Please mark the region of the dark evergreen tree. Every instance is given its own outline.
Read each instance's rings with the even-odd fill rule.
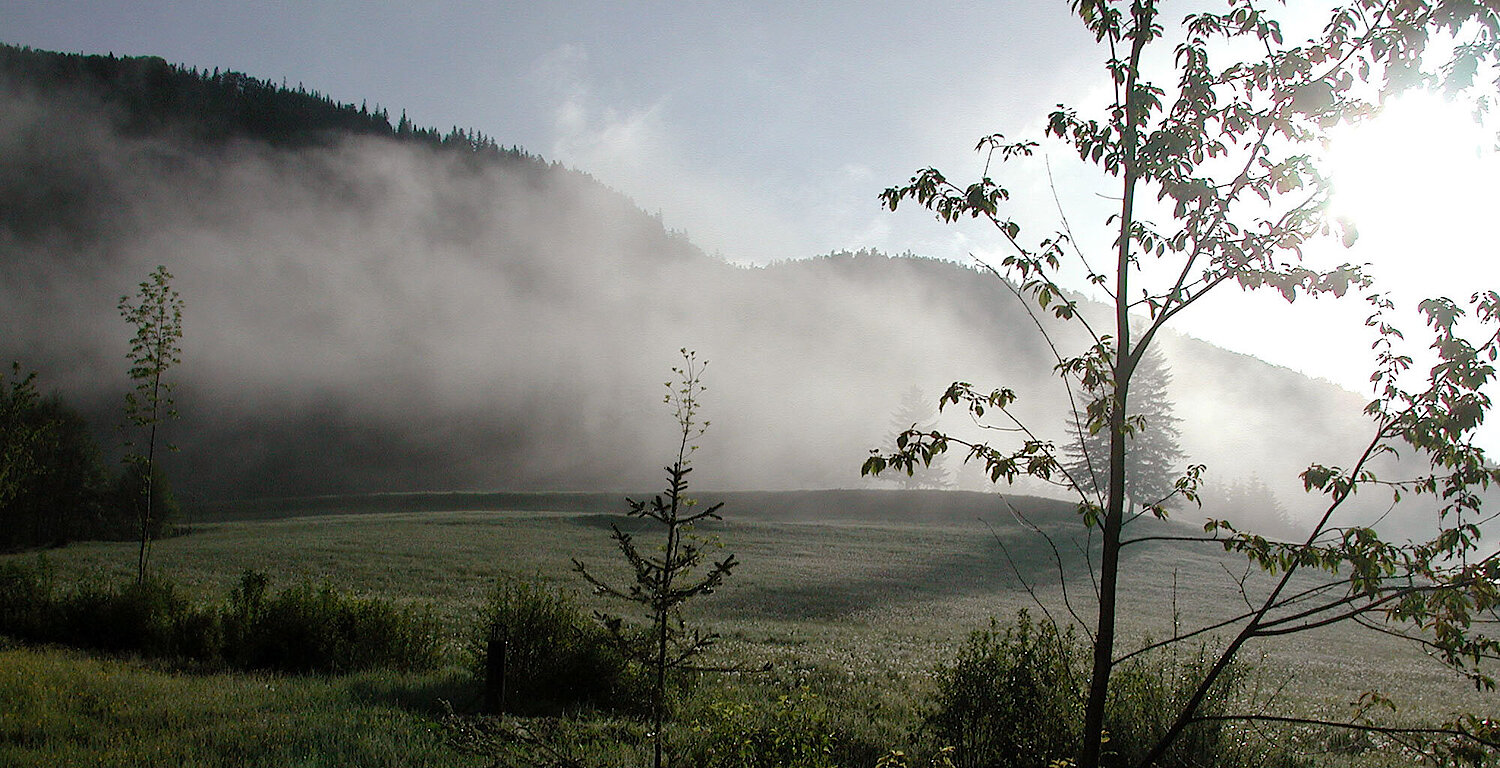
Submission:
[[[34,374],[21,376],[19,365],[13,367],[15,378],[0,388],[0,469],[0,551],[54,545],[81,538],[109,538],[110,526],[105,500],[110,478],[85,419],[55,394],[44,398],[36,395]]]
[[[1131,410],[1127,418],[1128,429],[1125,474],[1125,495],[1133,506],[1163,504],[1169,507],[1177,500],[1173,497],[1174,481],[1180,474],[1184,456],[1179,446],[1179,418],[1175,417],[1168,391],[1172,376],[1159,350],[1151,348],[1142,358],[1130,383]],[[1091,427],[1088,413],[1075,412],[1068,417],[1066,461],[1062,464],[1080,492],[1101,497],[1108,493],[1109,431],[1101,421]],[[1107,402],[1108,394],[1096,391],[1088,393],[1096,402]]]
[[[912,430],[928,434],[937,427],[939,412],[933,402],[925,397],[919,387],[913,385],[904,394],[892,417],[890,425],[892,435],[897,436]],[[945,465],[947,454],[935,454],[930,463],[914,465],[909,472],[894,473],[889,478],[905,489],[935,488],[939,489],[952,487],[952,482],[949,471]]]
[[[48,546],[85,538],[112,538],[115,526],[104,503],[110,479],[100,451],[85,419],[55,394],[37,402],[27,419],[39,430],[44,430],[48,438],[39,442],[33,452],[34,467],[29,480],[11,502],[9,511],[17,526],[9,532],[14,544],[25,546]]]

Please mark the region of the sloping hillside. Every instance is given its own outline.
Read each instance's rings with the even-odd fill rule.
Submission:
[[[178,420],[170,426],[172,476],[189,498],[214,499],[436,489],[618,489],[655,487],[671,435],[660,386],[682,346],[709,360],[706,414],[713,424],[696,459],[695,481],[708,488],[858,488],[860,460],[885,438],[902,393],[915,384],[934,399],[954,379],[1018,390],[1018,413],[1060,439],[1065,401],[1049,376],[1054,360],[1015,298],[993,278],[956,264],[859,252],[753,268],[732,267],[703,255],[688,239],[588,177],[463,129],[440,134],[387,114],[237,74],[184,71],[159,60],[71,56],[5,48],[0,60],[0,358],[19,360],[90,415],[109,442],[126,383],[124,359],[129,334],[115,303],[157,264],[168,265],[187,304]],[[1189,340],[1168,343],[1188,452],[1224,481],[1258,474],[1289,498],[1298,470],[1312,460],[1345,461],[1358,420],[1358,399],[1327,385]],[[984,487],[978,476],[959,474],[963,487]]]

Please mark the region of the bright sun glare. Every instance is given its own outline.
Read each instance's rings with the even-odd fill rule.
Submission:
[[[1500,254],[1494,229],[1500,214],[1500,163],[1494,150],[1495,134],[1478,125],[1466,107],[1425,92],[1408,94],[1392,101],[1378,118],[1335,134],[1328,159],[1335,186],[1334,213],[1354,221],[1361,235],[1354,260],[1372,262],[1378,282],[1402,294],[1414,291],[1464,298],[1476,290],[1500,287]]]
[[[1388,104],[1383,113],[1369,123],[1345,129],[1334,137],[1327,163],[1335,185],[1333,213],[1354,221],[1361,235],[1355,247],[1343,257],[1355,263],[1370,263],[1377,289],[1388,292],[1404,312],[1412,312],[1421,299],[1444,295],[1462,303],[1478,291],[1500,290],[1500,242],[1495,233],[1500,219],[1500,157],[1495,150],[1496,132],[1477,123],[1468,108],[1426,92],[1408,94]],[[1489,450],[1500,450],[1500,426],[1487,424],[1478,438]],[[1434,361],[1425,349],[1404,349],[1416,358],[1416,371],[1424,371]],[[1418,321],[1397,316],[1401,328],[1414,328]]]

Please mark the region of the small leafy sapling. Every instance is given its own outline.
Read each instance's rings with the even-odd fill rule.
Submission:
[[[716,591],[738,563],[732,553],[717,561],[709,561],[704,543],[693,534],[694,524],[707,519],[719,520],[722,503],[698,510],[696,500],[686,497],[691,456],[698,448],[693,442],[703,435],[710,423],[699,420],[700,396],[706,391],[701,374],[708,363],[697,361],[695,353],[683,348],[683,365],[672,369],[678,380],[668,382],[664,402],[672,409],[680,438],[674,463],[666,468],[668,480],[666,491],[648,500],[628,500],[630,516],[655,522],[662,540],[655,553],[642,553],[632,535],[613,525],[612,537],[631,570],[634,582],[624,586],[612,584],[596,576],[579,560],[573,559],[574,568],[592,587],[596,593],[634,604],[645,612],[645,627],[631,627],[622,617],[602,613],[598,616],[627,656],[646,667],[651,676],[651,705],[654,768],[662,768],[664,747],[665,695],[670,673],[697,669],[694,660],[710,648],[719,635],[688,626],[681,611],[687,600]],[[697,572],[708,561],[707,572]]]
[[[130,362],[129,375],[134,383],[134,389],[126,394],[125,417],[136,432],[125,443],[130,452],[127,461],[138,465],[144,480],[141,491],[144,497],[138,516],[139,544],[137,582],[144,582],[149,560],[150,544],[156,509],[153,486],[156,473],[156,453],[159,429],[164,422],[177,416],[172,397],[173,382],[166,375],[170,368],[180,363],[183,301],[171,284],[172,276],[164,266],[158,266],[138,287],[136,296],[121,296],[118,305],[119,313],[135,330],[128,356]]]
[[[1483,538],[1483,491],[1500,483],[1500,472],[1473,441],[1491,403],[1500,350],[1500,292],[1476,292],[1466,304],[1439,298],[1421,304],[1437,361],[1420,383],[1392,317],[1393,304],[1362,266],[1304,261],[1313,242],[1334,235],[1350,248],[1359,235],[1351,222],[1332,214],[1333,185],[1319,157],[1335,126],[1368,120],[1394,95],[1419,86],[1461,95],[1480,107],[1494,103],[1500,79],[1500,16],[1491,2],[1345,0],[1333,8],[1322,31],[1299,43],[1286,43],[1275,4],[1228,0],[1174,22],[1159,0],[1074,0],[1069,7],[1099,44],[1110,104],[1093,118],[1061,105],[1048,116],[1046,133],[1095,170],[1112,204],[1099,240],[1077,239],[1065,215],[1054,233],[1037,237],[1011,217],[1010,193],[991,170],[1032,157],[1039,143],[986,135],[975,147],[987,159],[980,180],[963,186],[931,167],[881,194],[888,209],[910,200],[949,224],[968,218],[989,224],[1009,250],[998,265],[983,265],[1020,299],[1055,357],[1057,378],[1075,413],[1075,431],[1104,436],[1081,467],[1016,412],[1017,391],[955,382],[941,398],[1004,437],[988,441],[913,428],[897,436],[895,450],[872,450],[863,472],[914,471],[949,450],[960,450],[995,482],[1028,477],[1057,484],[1077,496],[1080,523],[1096,541],[1092,666],[1075,766],[1097,768],[1106,762],[1105,712],[1116,666],[1162,645],[1189,642],[1219,630],[1234,633],[1137,766],[1155,765],[1189,727],[1212,720],[1266,721],[1378,730],[1434,761],[1500,754],[1500,732],[1489,719],[1462,716],[1439,726],[1375,727],[1361,721],[1318,721],[1244,713],[1208,716],[1200,706],[1247,643],[1340,625],[1402,636],[1483,688],[1493,690],[1500,645],[1493,620],[1500,607],[1500,557]],[[1139,531],[1138,521],[1167,516],[1173,499],[1197,503],[1204,466],[1190,464],[1157,501],[1127,498],[1130,458],[1142,428],[1160,428],[1137,407],[1150,393],[1143,365],[1163,328],[1227,285],[1275,291],[1284,297],[1363,295],[1375,310],[1366,323],[1376,333],[1372,438],[1347,467],[1312,465],[1301,476],[1306,490],[1322,494],[1323,513],[1302,541],[1278,542],[1211,520],[1204,537],[1163,536]],[[1248,609],[1129,652],[1116,647],[1120,601],[1137,575],[1121,563],[1124,548],[1164,538],[1190,541],[1243,554],[1274,581],[1268,592],[1253,595],[1239,586]],[[1393,491],[1393,505],[1420,494],[1437,501],[1436,537],[1418,542],[1387,540],[1372,526],[1341,524],[1342,506],[1359,488]],[[1091,317],[1060,281],[1077,269],[1106,299],[1114,318]],[[1081,334],[1081,349],[1048,331],[1047,314]],[[1309,590],[1293,588],[1293,577],[1312,570],[1333,578]],[[1401,477],[1387,478],[1374,460],[1399,456]]]

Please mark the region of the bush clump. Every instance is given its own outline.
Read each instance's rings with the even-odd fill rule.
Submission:
[[[1061,634],[1051,624],[1035,624],[1023,610],[1012,624],[1002,628],[992,619],[989,629],[972,632],[953,665],[939,669],[933,710],[929,713],[926,723],[941,744],[953,747],[958,765],[964,768],[1045,768],[1055,759],[1072,755],[1077,730],[1083,718],[1083,701],[1077,671],[1081,666],[1081,644],[1071,629]]]
[[[1011,625],[973,632],[954,663],[939,670],[936,693],[925,723],[938,744],[953,747],[954,764],[962,768],[1043,768],[1075,754],[1081,734],[1090,657],[1087,646],[1070,630],[1060,631],[1052,624],[1034,623],[1023,610]],[[1167,650],[1140,656],[1116,668],[1112,677],[1105,725],[1108,738],[1103,763],[1109,766],[1136,765],[1158,741],[1209,669],[1209,659],[1204,650],[1184,656]],[[1225,720],[1213,720],[1189,725],[1157,764],[1166,768],[1296,765],[1304,763],[1265,739],[1249,739],[1241,726]],[[1233,667],[1222,675],[1200,706],[1201,715],[1225,715],[1239,702],[1248,676],[1245,667]]]
[[[424,670],[434,668],[440,660],[440,626],[429,609],[398,606],[388,601],[345,594],[326,585],[316,588],[307,583],[284,590],[272,597],[268,593],[269,579],[262,573],[246,570],[222,614],[225,641],[223,656],[233,667],[304,673],[342,673],[371,669]]]
[[[53,638],[38,638],[71,646],[115,653],[136,653],[146,657],[213,662],[221,645],[217,612],[211,607],[198,607],[182,595],[173,583],[160,577],[149,576],[141,582],[129,582],[121,586],[84,584],[54,602],[58,625]]]
[[[484,708],[491,713],[505,712],[529,715],[553,715],[585,709],[637,710],[645,699],[643,684],[618,648],[612,637],[581,610],[573,594],[538,582],[508,578],[497,583],[485,601],[479,625],[469,641],[476,675],[486,691]]]
[[[692,720],[685,749],[688,763],[719,768],[757,768],[761,766],[800,766],[804,768],[831,768],[845,764],[839,760],[842,740],[837,716],[824,701],[804,686],[771,698],[750,700],[743,698],[723,697],[712,701]]]
[[[247,570],[224,605],[198,605],[187,599],[171,581],[156,576],[119,586],[84,583],[60,592],[46,567],[0,562],[0,633],[23,642],[44,643],[207,665],[301,673],[340,673],[371,669],[426,670],[437,666],[441,656],[440,627],[427,609],[399,607],[382,600],[347,595],[326,586],[317,589],[305,584],[270,596],[266,575]]]

